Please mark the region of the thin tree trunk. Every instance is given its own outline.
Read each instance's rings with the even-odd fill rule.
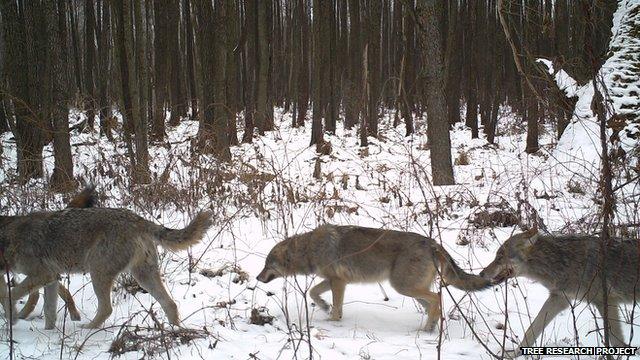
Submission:
[[[298,111],[297,126],[304,126],[307,113],[308,112],[310,87],[309,80],[310,63],[309,58],[309,18],[306,4],[306,0],[298,0],[298,14],[300,22],[301,43],[300,46],[301,51],[300,55],[301,59],[301,66],[299,76],[299,80],[297,84],[298,90],[297,89],[298,99],[297,97]]]
[[[193,33],[192,16],[192,12],[190,2],[190,0],[184,0],[183,3],[186,33],[185,43],[186,41],[186,57],[187,81],[189,92],[189,105],[191,109],[191,119],[196,119],[198,110],[197,99],[197,95],[195,75],[195,68],[193,43],[195,41]]]
[[[96,25],[94,7],[94,0],[85,0],[85,56],[85,88],[86,94],[87,126],[89,131],[93,131],[94,127],[96,111],[96,90],[94,74],[96,53],[95,28]],[[65,39],[65,46],[66,44],[66,37]]]
[[[216,0],[216,15],[210,2],[197,2],[195,6],[196,18],[199,26],[196,34],[198,53],[201,65],[200,84],[202,97],[198,102],[202,110],[200,126],[198,134],[200,147],[204,152],[212,153],[222,160],[230,159],[229,143],[227,135],[226,106],[224,83],[224,62],[220,62],[220,58],[226,57],[224,39],[223,35],[224,19],[224,7],[221,0]],[[215,54],[221,55],[216,62]]]
[[[256,103],[255,124],[260,134],[273,130],[273,109],[270,103],[268,94],[269,88],[269,68],[270,64],[269,53],[269,39],[267,23],[267,1],[259,0],[253,0],[257,2],[256,6],[257,10],[256,15],[256,37],[257,47],[256,60],[257,82],[255,99]]]
[[[47,5],[49,15],[48,18],[50,38],[50,75],[52,79],[51,95],[52,99],[50,112],[53,124],[54,171],[50,180],[51,188],[55,191],[68,191],[76,187],[73,175],[73,166],[70,142],[69,127],[69,113],[68,108],[69,94],[68,90],[69,86],[68,77],[69,72],[67,68],[68,61],[66,21],[66,8],[64,0],[56,0],[55,4],[51,3]]]
[[[170,111],[169,125],[174,126],[178,125],[181,119],[186,113],[186,106],[184,99],[182,81],[182,71],[179,40],[180,0],[170,0],[167,5],[168,11],[167,17],[168,39],[169,59],[168,64],[170,77],[168,79],[169,84],[170,102],[171,102]]]
[[[442,2],[438,0],[420,0],[416,9],[420,32],[418,40],[421,51],[422,69],[426,76],[427,91],[426,95],[427,115],[428,122],[427,133],[430,150],[433,185],[449,185],[454,184],[453,170],[451,156],[451,146],[448,121],[447,120],[447,108],[444,93],[444,71],[443,56],[441,48],[441,35],[438,22],[438,18],[444,11]]]
[[[101,13],[99,18],[100,22],[98,40],[98,65],[99,69],[98,76],[98,87],[100,110],[100,135],[106,136],[109,140],[113,141],[112,131],[109,119],[110,115],[110,107],[107,82],[110,77],[109,52],[110,48],[111,26],[111,22],[109,4],[109,0],[101,0]]]

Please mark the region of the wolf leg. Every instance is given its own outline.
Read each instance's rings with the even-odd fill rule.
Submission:
[[[34,291],[29,294],[27,302],[18,314],[18,318],[21,319],[25,319],[32,313],[35,308],[39,299],[39,291]]]
[[[430,291],[429,289],[414,289],[401,291],[397,289],[401,294],[412,297],[418,301],[425,309],[427,313],[427,322],[425,325],[424,330],[428,332],[433,332],[438,324],[441,316],[441,311],[439,295]]]
[[[81,317],[76,307],[75,302],[71,294],[67,288],[63,285],[59,283],[58,290],[58,294],[64,301],[70,316],[71,320],[76,321],[80,321]]]
[[[330,283],[332,294],[333,304],[330,314],[330,320],[334,321],[338,321],[342,318],[343,312],[343,307],[344,293],[347,285],[346,281],[339,279],[331,279]]]
[[[12,313],[12,323],[15,324],[18,319],[18,313],[15,306],[17,300],[37,290],[47,284],[57,279],[56,274],[43,273],[36,276],[32,275],[28,275],[25,279],[14,287],[11,291],[11,303],[9,303],[9,297],[6,293],[6,289],[4,289],[3,294],[4,299],[3,304],[5,312],[5,316],[7,317]]]
[[[58,280],[52,282],[45,286],[44,295],[44,304],[45,326],[46,330],[54,329],[55,327],[57,316],[58,283]]]
[[[404,260],[406,261],[399,261],[395,264],[389,277],[390,283],[395,290],[400,294],[414,298],[424,307],[427,314],[427,322],[423,330],[430,332],[434,331],[438,323],[441,316],[441,308],[439,295],[430,291],[430,287],[434,280],[437,270],[431,261],[425,260],[419,262]]]
[[[180,321],[177,306],[167,291],[162,281],[156,265],[146,264],[135,265],[131,270],[131,273],[138,283],[152,296],[159,302],[170,323],[174,325],[180,325]]]
[[[540,311],[536,316],[534,320],[526,331],[522,340],[518,348],[532,346],[542,332],[547,326],[558,314],[569,306],[567,299],[563,295],[552,293],[550,295],[543,305]],[[520,353],[519,348],[516,353]]]
[[[115,275],[99,272],[101,271],[91,271],[91,278],[94,291],[98,301],[98,306],[96,314],[93,319],[88,323],[81,325],[82,328],[89,329],[100,327],[104,322],[112,313],[111,298],[111,290]]]
[[[619,315],[618,303],[609,299],[608,304],[608,314],[610,333],[610,346],[621,347],[626,346],[622,330],[621,321]],[[594,304],[603,318],[604,318],[604,311],[605,307],[602,301],[593,301]]]
[[[322,299],[320,295],[326,292],[331,289],[331,286],[329,280],[324,280],[310,289],[310,296],[315,304],[320,307],[324,311],[329,311],[330,307],[328,303],[323,299]]]

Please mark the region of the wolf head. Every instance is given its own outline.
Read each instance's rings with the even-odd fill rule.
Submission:
[[[274,279],[292,274],[290,263],[290,255],[288,252],[286,241],[284,241],[279,243],[271,250],[266,259],[264,268],[257,277],[260,282],[267,283]]]
[[[506,279],[522,275],[527,254],[531,248],[539,238],[539,234],[537,229],[530,229],[528,231],[512,236],[503,243],[498,250],[495,258],[480,274],[480,276],[490,280],[495,284],[502,282]]]

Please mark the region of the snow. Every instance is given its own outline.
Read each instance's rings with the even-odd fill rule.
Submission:
[[[457,185],[444,187],[430,186],[429,153],[422,119],[417,119],[418,134],[404,138],[402,129],[391,128],[391,114],[385,114],[380,139],[372,139],[367,156],[360,154],[356,132],[339,130],[335,136],[327,135],[333,150],[330,155],[321,156],[321,180],[312,177],[317,155],[308,145],[309,128],[290,129],[290,115],[276,111],[278,128],[253,142],[232,148],[233,162],[221,165],[208,156],[199,156],[199,167],[190,158],[191,140],[197,132],[197,123],[188,121],[169,131],[170,148],[155,146],[150,147],[154,180],[168,168],[170,186],[159,181],[148,187],[178,200],[143,204],[128,189],[125,150],[93,134],[72,134],[76,172],[93,181],[107,198],[101,205],[127,207],[154,221],[173,227],[182,227],[199,208],[213,208],[216,222],[201,244],[184,253],[163,253],[162,269],[168,289],[177,302],[186,328],[205,329],[211,335],[168,350],[172,358],[277,359],[308,358],[310,340],[314,357],[337,359],[369,358],[382,359],[436,359],[439,336],[419,331],[426,319],[415,302],[396,293],[387,283],[382,283],[390,298],[387,302],[376,284],[348,285],[342,322],[333,322],[301,295],[317,280],[303,276],[261,284],[254,279],[271,247],[286,236],[309,230],[324,222],[391,228],[418,232],[438,239],[465,270],[476,272],[491,261],[498,245],[517,229],[474,230],[466,220],[484,205],[505,199],[515,209],[518,196],[529,200],[551,230],[559,230],[576,219],[595,212],[591,189],[596,189],[597,172],[589,174],[593,153],[574,159],[575,167],[557,159],[565,138],[554,148],[550,134],[540,140],[549,150],[530,156],[524,154],[525,135],[506,126],[515,119],[503,117],[496,146],[487,146],[485,139],[471,139],[469,130],[459,126],[452,133],[452,157],[467,154],[471,164],[454,166]],[[445,318],[441,352],[446,359],[466,359],[491,358],[481,343],[498,353],[505,333],[496,326],[504,323],[504,296],[508,296],[509,329],[506,333],[507,347],[513,347],[547,297],[544,287],[521,278],[511,284],[471,295],[452,288],[443,288],[442,299]],[[165,319],[162,310],[148,294],[129,294],[120,289],[113,293],[114,312],[101,331],[81,330],[78,323],[63,319],[62,304],[56,331],[45,331],[41,303],[31,317],[13,327],[15,350],[19,357],[57,358],[80,359],[107,358],[109,347],[124,325],[155,328],[146,310],[153,309],[160,320]],[[18,213],[42,207],[42,201],[16,201],[25,193],[45,193],[43,182],[35,181],[20,189],[2,182],[1,191],[16,195],[0,200],[3,213]],[[97,306],[88,275],[71,275],[69,285],[85,321],[93,315]],[[575,345],[570,311],[565,312],[545,332],[541,344]],[[582,345],[598,345],[592,313],[583,305],[578,307],[577,333]],[[246,283],[234,283],[235,273],[209,279],[198,272],[203,269],[216,269],[234,263],[250,275]],[[7,179],[15,172],[15,143],[4,133],[2,178]],[[275,319],[273,325],[249,325],[250,309],[264,307]],[[586,194],[572,194],[566,189],[577,175],[586,188]],[[225,177],[225,192],[207,189],[215,179],[213,169]],[[48,145],[44,152],[48,174],[52,172],[52,148]],[[47,202],[46,208],[60,208],[65,201],[58,195]],[[124,359],[141,358],[143,350],[124,353]],[[191,264],[201,258],[192,274],[188,271],[191,255]],[[5,331],[0,351],[8,352]],[[458,245],[461,237],[470,239],[470,245]],[[552,195],[552,200],[535,197],[541,193]],[[194,196],[195,202],[180,200],[182,196]],[[465,316],[481,340],[473,335]],[[155,356],[166,358],[164,350]]]
[[[153,354],[159,358],[202,359],[306,359],[311,351],[315,359],[436,359],[439,347],[443,359],[492,359],[487,349],[499,354],[503,341],[513,349],[548,296],[545,287],[523,278],[482,292],[468,294],[450,287],[442,289],[444,325],[440,347],[437,335],[419,331],[426,319],[415,300],[397,294],[386,282],[382,284],[390,299],[386,302],[377,284],[349,284],[345,297],[344,318],[339,322],[328,321],[328,315],[310,305],[304,294],[317,279],[301,276],[260,284],[255,279],[271,246],[290,235],[310,230],[323,223],[352,224],[419,232],[440,241],[464,270],[477,273],[492,260],[498,246],[519,228],[475,229],[468,220],[485,207],[504,202],[515,209],[523,201],[531,206],[522,210],[528,221],[537,214],[551,231],[568,232],[592,231],[587,220],[598,215],[599,146],[598,125],[590,109],[594,84],[579,85],[562,70],[555,75],[560,87],[570,96],[578,96],[574,118],[557,144],[551,128],[541,128],[541,151],[533,155],[524,154],[525,135],[519,122],[506,110],[500,116],[495,146],[470,136],[470,130],[459,125],[451,131],[453,159],[466,155],[470,164],[454,166],[456,186],[432,187],[424,119],[416,118],[417,134],[404,138],[402,129],[391,127],[392,113],[386,112],[380,125],[380,139],[371,139],[366,155],[359,149],[357,132],[338,129],[337,135],[325,135],[332,146],[332,154],[319,157],[308,144],[311,128],[291,129],[291,115],[276,109],[276,130],[255,139],[254,143],[232,147],[232,161],[224,165],[207,155],[192,156],[192,146],[198,123],[189,120],[168,131],[169,146],[152,145],[150,149],[153,184],[140,187],[129,184],[126,149],[116,133],[117,146],[94,133],[73,133],[71,138],[76,176],[97,186],[102,206],[128,207],[146,218],[170,227],[183,227],[199,209],[210,208],[215,212],[215,225],[200,243],[185,253],[162,252],[162,271],[166,285],[179,307],[184,327],[203,330],[209,335]],[[14,351],[17,359],[108,359],[111,344],[125,327],[158,331],[149,310],[170,330],[160,306],[146,293],[129,294],[120,287],[112,293],[114,311],[102,330],[90,331],[65,318],[61,303],[56,330],[43,330],[42,301],[30,317],[13,326]],[[15,142],[9,133],[0,135],[0,214],[19,214],[40,209],[58,209],[64,206],[65,197],[47,192],[45,180],[16,186]],[[536,344],[568,346],[575,345],[594,346],[601,344],[591,307],[579,303],[574,309],[560,313]],[[96,301],[87,275],[65,277],[85,322],[96,313]],[[621,186],[615,222],[638,222],[638,183]],[[209,279],[200,270],[221,268],[235,264],[249,275],[248,282],[234,282],[238,274],[230,273]],[[629,23],[627,15],[638,2],[621,0],[614,21],[614,31]],[[275,318],[272,325],[251,325],[249,321],[252,308],[263,308]],[[602,70],[606,84],[611,84],[622,60],[613,55]],[[8,354],[8,327],[0,321],[0,355]],[[53,173],[53,148],[47,144],[44,153],[46,177]],[[148,349],[126,352],[121,359],[140,359]],[[640,330],[639,326],[624,325],[625,337]],[[74,111],[70,117],[72,125],[82,121],[84,115]],[[621,137],[622,146],[635,147],[632,137]],[[312,175],[318,161],[322,170],[319,180]],[[625,307],[623,318],[631,318],[631,306]],[[629,125],[629,133],[640,132],[638,125]],[[625,177],[619,176],[614,185],[624,185]],[[613,108],[630,100],[624,96]],[[637,336],[632,339],[632,346],[640,346]],[[638,323],[636,310],[632,323]]]

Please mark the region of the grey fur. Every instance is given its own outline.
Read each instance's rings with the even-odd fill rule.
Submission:
[[[260,282],[268,282],[277,277],[300,274],[315,274],[325,279],[310,290],[310,296],[317,305],[324,310],[329,310],[329,304],[319,295],[331,289],[333,299],[330,320],[341,320],[344,292],[347,284],[362,282],[378,282],[388,279],[393,287],[401,294],[415,298],[427,310],[428,318],[425,328],[428,332],[434,329],[441,315],[439,296],[430,289],[436,275],[440,272],[444,280],[456,287],[467,290],[480,290],[490,286],[490,282],[476,275],[467,274],[457,266],[445,249],[431,239],[415,233],[353,226],[323,225],[310,232],[293,236],[275,245],[267,257],[264,268],[257,278]]]
[[[527,330],[519,346],[524,347],[532,345],[544,329],[558,313],[569,307],[571,300],[585,301],[595,306],[602,316],[604,309],[600,253],[601,239],[591,236],[555,236],[538,234],[536,230],[530,231],[512,236],[499,249],[493,262],[484,269],[480,275],[497,283],[501,282],[510,277],[523,276],[539,282],[549,290],[549,297],[532,323]],[[635,301],[640,294],[640,287],[638,283],[639,253],[638,240],[630,240],[614,239],[609,247],[604,268],[607,280],[610,333],[611,346],[624,346],[624,342],[618,309],[618,305]]]
[[[8,266],[13,270],[28,276],[12,290],[12,303],[9,304],[5,286],[1,286],[0,295],[7,315],[10,307],[15,315],[15,301],[35,290],[48,284],[56,283],[47,287],[45,311],[47,327],[55,325],[55,309],[57,278],[59,273],[89,273],[98,302],[98,310],[93,320],[82,327],[93,328],[100,327],[112,312],[110,295],[112,284],[117,275],[124,271],[130,271],[139,284],[159,302],[172,324],[180,324],[176,305],[167,292],[162,282],[158,268],[157,244],[173,250],[180,250],[198,242],[211,225],[211,214],[207,212],[199,214],[185,229],[179,230],[168,229],[148,221],[128,210],[103,208],[85,209],[70,209],[54,212],[38,212],[16,217],[9,223],[0,228],[0,247],[4,249],[4,255]]]
[[[94,186],[88,185],[79,193],[74,196],[67,204],[67,208],[87,208],[94,207],[97,202],[97,197]],[[75,305],[75,303],[68,289],[58,282],[57,291],[58,294],[64,301],[70,316],[73,321],[80,321],[80,315]],[[39,298],[39,292],[36,290],[29,294],[27,302],[17,315],[18,319],[26,319],[30,313],[34,310]],[[47,302],[51,295],[50,293],[49,296],[45,296],[45,309],[46,329],[52,329],[55,325],[55,318],[52,322],[46,315],[51,313],[56,307],[57,298],[53,299],[53,303]],[[0,232],[2,228],[20,217],[16,216],[0,216]],[[0,264],[4,265],[4,259],[0,258]]]

